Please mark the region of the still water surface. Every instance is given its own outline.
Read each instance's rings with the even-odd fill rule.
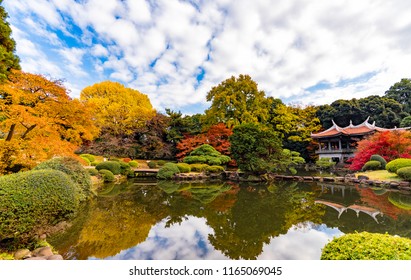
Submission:
[[[365,187],[317,183],[276,182],[272,184],[243,184],[222,182],[204,183],[149,182],[133,179],[119,185],[107,184],[101,190],[98,197],[91,202],[81,213],[68,231],[52,237],[50,243],[67,259],[161,259],[165,260],[184,259],[273,259],[287,260],[320,259],[321,248],[334,237],[357,231],[387,233],[411,238],[411,196],[403,193]]]

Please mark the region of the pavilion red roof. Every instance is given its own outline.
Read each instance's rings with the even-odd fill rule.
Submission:
[[[313,138],[320,138],[337,136],[342,135],[351,136],[366,135],[378,131],[378,132],[392,130],[404,130],[409,128],[396,128],[392,129],[382,128],[375,125],[375,121],[373,124],[368,123],[369,116],[364,122],[358,125],[353,125],[351,120],[349,126],[343,127],[338,126],[333,120],[333,126],[326,130],[318,133],[312,133],[311,136]]]

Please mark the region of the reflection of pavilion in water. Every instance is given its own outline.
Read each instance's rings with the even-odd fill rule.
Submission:
[[[347,212],[349,208],[350,209],[356,212],[358,218],[360,212],[364,213],[370,216],[378,223],[379,223],[377,219],[377,215],[379,215],[383,216],[383,213],[377,209],[365,206],[353,204],[348,206],[345,206],[341,204],[329,201],[323,200],[316,200],[315,203],[318,204],[322,204],[334,209],[338,212],[338,217],[339,219],[342,214],[342,213]],[[345,191],[347,187],[343,185],[329,184],[321,184],[322,192],[324,192],[327,190],[331,190],[331,193],[333,196],[336,191],[337,190],[341,191],[342,196],[344,197],[345,195]],[[351,191],[354,188],[350,188]]]

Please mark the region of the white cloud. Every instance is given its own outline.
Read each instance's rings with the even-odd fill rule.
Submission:
[[[34,45],[37,37],[47,38],[51,44],[63,50],[91,48],[82,56],[83,64],[65,57],[64,63],[69,62],[76,70],[95,69],[100,81],[102,73],[107,73],[106,78],[117,79],[147,94],[158,109],[171,106],[174,110],[192,104],[205,103],[205,95],[209,89],[232,75],[249,74],[268,95],[291,101],[320,104],[340,98],[349,98],[383,93],[392,84],[409,75],[411,36],[411,18],[407,13],[411,7],[411,2],[403,0],[395,2],[366,0],[362,1],[297,1],[239,0],[235,1],[225,0],[196,1],[194,6],[189,1],[163,0],[154,2],[145,0],[123,1],[112,0],[100,1],[41,0],[35,1],[5,0],[4,3],[14,25],[31,35],[17,42],[23,65],[31,69],[38,67],[34,60],[25,58],[35,56],[29,51],[30,40]],[[78,45],[67,44],[53,32],[62,28],[62,33],[74,37]],[[326,82],[332,85],[330,89],[309,92],[305,90],[321,82]],[[376,73],[374,77],[347,85],[340,82],[344,80],[354,80],[368,73]],[[204,78],[198,86],[196,78],[200,67],[205,70]],[[83,61],[91,53],[95,65],[87,67]],[[70,35],[68,31],[74,22],[82,31]],[[36,50],[49,55],[47,47],[37,45]],[[54,62],[58,69],[66,65]],[[71,84],[80,86],[74,79]]]

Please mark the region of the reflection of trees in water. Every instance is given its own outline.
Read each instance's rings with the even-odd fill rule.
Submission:
[[[353,210],[348,210],[345,212],[338,218],[338,212],[330,208],[326,212],[325,216],[323,218],[324,222],[330,227],[338,227],[343,233],[349,233],[365,231],[379,233],[388,233],[394,235],[399,235],[405,237],[411,237],[411,221],[410,219],[411,211],[399,208],[393,202],[397,198],[402,198],[401,202],[405,201],[411,197],[408,195],[403,195],[397,192],[389,191],[383,191],[380,189],[356,186],[355,191],[359,197],[353,204],[351,200],[347,202],[343,202],[345,206],[349,206],[351,204],[370,207],[380,211],[383,215],[377,215],[378,223],[370,216],[364,213],[359,213],[358,217]],[[335,196],[328,196],[327,200],[331,202],[340,203],[338,194]],[[338,199],[332,199],[335,197]]]
[[[264,244],[268,244],[271,238],[287,232],[291,225],[307,221],[306,219],[317,220],[322,216],[322,207],[314,205],[314,198],[313,193],[305,192],[300,191],[298,188],[290,186],[284,187],[271,185],[267,188],[262,186],[258,187],[254,186],[248,187],[242,186],[238,194],[237,201],[230,211],[222,213],[218,213],[211,211],[206,212],[207,223],[214,229],[214,234],[209,236],[210,243],[225,255],[233,259],[256,259],[262,252]],[[310,211],[306,210],[310,207]]]
[[[90,257],[103,258],[118,254],[122,250],[127,249],[136,245],[144,241],[147,237],[151,227],[157,223],[165,217],[167,212],[166,206],[160,202],[164,200],[164,193],[155,187],[146,187],[134,188],[132,183],[126,183],[116,186],[108,192],[104,192],[104,196],[101,196],[89,202],[89,207],[87,212],[83,212],[74,222],[73,227],[66,232],[53,238],[52,244],[67,258],[86,259]],[[68,246],[63,240],[68,238],[74,241],[74,245]],[[122,190],[119,192],[115,191],[116,188]],[[114,187],[109,185],[108,188]]]

